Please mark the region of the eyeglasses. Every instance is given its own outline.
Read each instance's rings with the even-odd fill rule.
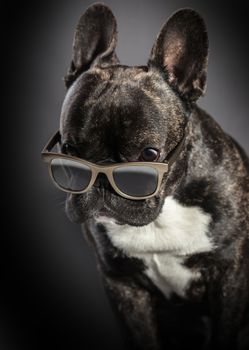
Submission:
[[[159,192],[164,174],[168,172],[171,166],[175,161],[179,155],[183,147],[185,136],[171,153],[166,163],[152,162],[132,162],[109,164],[101,164],[92,163],[86,160],[73,156],[61,153],[50,152],[56,145],[61,143],[61,136],[58,130],[53,137],[49,141],[44,148],[41,155],[44,162],[48,163],[49,172],[52,179],[57,187],[66,192],[77,194],[83,193],[89,190],[93,185],[99,173],[102,173],[106,175],[112,187],[120,196],[134,200],[143,200],[154,196]]]

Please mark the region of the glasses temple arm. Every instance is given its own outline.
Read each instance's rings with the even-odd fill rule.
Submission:
[[[50,152],[53,147],[58,143],[60,143],[61,139],[61,136],[59,130],[51,137],[51,138],[45,146],[42,152],[42,153],[46,152]]]
[[[170,158],[169,157],[168,163],[169,169],[172,165],[176,160],[180,154],[183,148],[186,137],[185,134],[182,139],[175,149],[174,149],[173,153]]]

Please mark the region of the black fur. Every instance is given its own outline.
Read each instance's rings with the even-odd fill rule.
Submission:
[[[138,161],[144,147],[153,147],[161,151],[159,161],[163,162],[185,134],[186,137],[184,150],[163,181],[159,194],[151,199],[134,201],[123,198],[116,194],[104,178],[99,179],[89,192],[79,195],[68,194],[66,208],[69,219],[83,224],[83,228],[96,252],[98,263],[108,295],[125,332],[129,348],[140,349],[217,349],[245,350],[249,348],[249,196],[249,164],[247,156],[238,144],[222,130],[218,124],[194,103],[205,91],[208,53],[208,41],[206,28],[203,20],[198,13],[189,9],[181,10],[174,14],[163,27],[155,43],[147,66],[128,67],[120,64],[115,53],[117,37],[116,21],[109,8],[101,4],[94,4],[83,14],[76,29],[73,48],[73,58],[70,69],[65,79],[68,90],[62,109],[60,130],[63,144],[69,143],[78,156],[93,162],[109,161],[113,162]],[[183,205],[199,207],[213,218],[208,232],[216,247],[212,252],[188,256],[185,263],[190,269],[197,269],[201,274],[201,278],[190,286],[185,300],[174,294],[168,301],[144,274],[145,265],[139,259],[129,258],[111,244],[104,227],[96,225],[95,218],[101,212],[117,221],[121,225],[144,226],[155,220],[160,212],[165,198],[171,195]]]

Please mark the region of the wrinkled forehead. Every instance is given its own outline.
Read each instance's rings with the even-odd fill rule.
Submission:
[[[137,141],[145,135],[149,135],[160,138],[162,133],[165,137],[165,132],[170,132],[183,122],[184,114],[184,109],[180,100],[168,86],[166,82],[159,75],[147,71],[147,67],[123,67],[114,69],[101,69],[97,68],[82,75],[69,90],[65,99],[62,109],[60,130],[64,138],[73,138],[76,142],[80,142],[86,139],[89,135],[93,136],[96,130],[112,128],[114,132],[121,129],[124,137],[127,133],[136,135]]]

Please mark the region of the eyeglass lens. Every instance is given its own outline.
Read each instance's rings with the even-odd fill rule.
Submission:
[[[52,160],[51,165],[51,171],[54,179],[57,184],[62,188],[69,191],[74,191],[76,192],[84,190],[89,184],[92,176],[92,172],[89,166],[79,163],[72,160],[57,158]]]
[[[138,165],[128,166],[116,167],[113,171],[113,178],[116,185],[120,191],[127,195],[135,197],[141,197],[148,196],[154,193],[156,190],[158,182],[158,173],[156,169],[150,166]],[[55,181],[61,188],[69,191],[80,192],[87,188],[92,178],[92,171],[90,167],[82,163],[67,159],[59,158],[54,158],[51,163],[51,169],[52,175]]]
[[[128,166],[115,168],[113,172],[113,176],[116,186],[124,193],[130,196],[139,197],[147,196],[153,194],[156,190],[158,182],[158,173],[156,169],[152,167],[148,166],[139,166],[133,165],[135,166]]]

